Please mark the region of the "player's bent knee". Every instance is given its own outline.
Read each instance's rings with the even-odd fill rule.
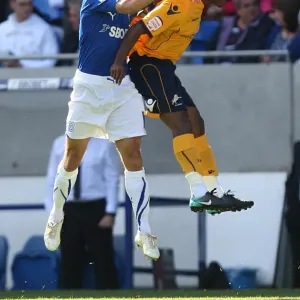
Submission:
[[[123,163],[125,168],[129,171],[138,171],[142,169],[143,168],[143,164],[140,147],[141,147],[141,138],[139,137],[135,137],[133,138],[129,138],[120,140],[115,142],[117,148],[120,154]]]
[[[192,133],[192,126],[187,113],[186,111],[182,111],[178,112],[174,112],[161,114],[161,120],[166,124],[168,128],[172,131],[173,137],[180,136],[180,135]]]

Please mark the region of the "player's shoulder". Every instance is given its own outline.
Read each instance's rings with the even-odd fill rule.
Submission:
[[[96,8],[96,7],[98,3],[96,3],[96,0],[83,0],[82,3],[81,8],[81,12],[83,13],[91,11]]]
[[[170,6],[170,10],[169,13],[176,13],[179,18],[180,23],[182,24],[186,22],[190,21],[191,18],[195,19],[201,17],[202,13],[203,13],[204,5],[201,1],[187,0],[171,0],[172,4],[172,6]]]
[[[118,0],[83,0],[81,7],[81,11],[82,13],[96,11],[100,11],[102,6],[106,6],[107,5],[111,6],[115,6],[117,1]]]
[[[204,6],[203,2],[201,1],[197,2],[193,0],[164,0],[161,2],[163,2],[172,6],[174,13],[178,13],[178,15],[181,11],[184,12],[188,12],[196,6],[196,7],[203,8]],[[175,11],[174,9],[175,6]],[[180,11],[179,9],[180,7]]]
[[[166,4],[172,4],[173,6],[176,5],[186,5],[187,3],[187,1],[181,0],[165,0],[161,1],[164,2]]]
[[[174,5],[177,4],[179,4],[177,5],[181,4],[179,5],[186,4],[190,1],[178,0],[171,0],[170,3],[171,1]]]
[[[161,3],[168,9],[167,14],[168,15],[172,16],[173,15],[178,15],[178,16],[186,13],[188,4],[186,3],[190,1],[182,0],[163,0]]]

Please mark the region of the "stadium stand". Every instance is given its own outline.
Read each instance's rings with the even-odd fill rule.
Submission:
[[[49,21],[51,21],[61,19],[64,17],[64,11],[59,9],[54,8],[50,6],[48,0],[34,0],[33,2],[36,9],[42,14],[47,17]]]
[[[46,249],[44,243],[43,236],[33,236],[28,239],[23,248],[15,257],[13,262],[12,271],[14,284],[13,286],[13,290],[38,290],[42,289],[47,290],[53,290],[58,288],[59,260],[60,256],[59,251],[55,252],[51,252]],[[114,240],[116,256],[116,263],[118,271],[120,286],[124,288],[124,236],[115,236]],[[92,257],[87,257],[85,264],[85,268],[84,289],[95,289],[95,283],[93,261]],[[0,254],[1,252],[2,239],[0,237]],[[0,275],[2,269],[0,259]]]
[[[124,288],[125,274],[124,264],[125,260],[124,253],[124,249],[125,237],[120,235],[119,235],[114,236],[115,257],[115,261],[117,269],[120,288]],[[86,263],[85,267],[84,284],[83,282],[84,289],[95,289],[95,285],[94,268],[93,261],[92,257],[87,257],[86,260],[85,265]]]
[[[43,236],[33,236],[26,242],[24,247],[14,258],[12,266],[13,284],[13,290],[53,290],[57,288],[58,268],[58,256],[57,252],[50,252],[44,247]]]
[[[206,20],[208,21],[203,21],[201,22],[201,26],[190,45],[190,50],[193,51],[205,51],[206,49],[206,43],[210,41],[213,36],[220,25],[220,22],[216,21],[212,21]],[[195,64],[202,64],[203,62],[203,58],[201,57],[194,57],[196,58],[192,58],[192,63]]]

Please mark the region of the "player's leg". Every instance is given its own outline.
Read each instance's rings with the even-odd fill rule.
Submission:
[[[205,122],[190,96],[182,86],[182,92],[184,95],[185,103],[187,108],[188,116],[192,126],[192,130],[194,135],[194,143],[196,148],[198,152],[199,158],[201,160],[202,170],[201,176],[202,175],[206,186],[209,191],[216,189],[219,196],[222,196],[224,192],[218,181],[218,171],[214,155],[211,146],[209,145],[205,130]]]
[[[175,93],[171,94],[174,99],[174,104],[170,103],[166,98],[170,91],[165,89],[165,85],[162,81],[164,76],[166,76],[162,69],[167,67],[166,74],[170,70],[171,78],[174,71],[174,67],[172,64],[161,67],[158,60],[145,57],[141,57],[136,54],[131,57],[129,65],[130,73],[131,78],[139,92],[143,95],[146,101],[147,115],[152,117],[159,116],[163,112],[170,111],[173,104],[177,107],[183,106],[182,99]],[[177,160],[182,167],[189,176],[187,176],[193,193],[199,197],[205,195],[206,191],[202,178],[196,170],[194,170],[194,166],[201,167],[197,160],[194,147],[192,143],[193,139],[191,126],[186,113],[178,111],[176,114],[171,116],[175,121],[174,127],[170,124],[174,137],[173,141],[174,153]],[[191,156],[190,158],[185,158],[186,155]],[[181,154],[182,150],[184,154]],[[179,97],[178,99],[174,97]]]
[[[86,149],[89,139],[73,139],[66,137],[65,151],[63,159],[58,167],[57,173],[54,184],[53,197],[53,205],[47,224],[45,232],[44,237],[45,244],[48,250],[53,251],[57,250],[60,244],[61,239],[60,235],[64,217],[64,213],[63,211],[64,205],[76,181],[78,170],[78,166],[80,165],[81,161]]]
[[[127,138],[115,141],[118,150],[124,165],[125,170],[124,174],[125,180],[125,189],[132,203],[132,207],[134,212],[138,228],[138,231],[135,240],[138,247],[142,247],[145,256],[155,260],[159,259],[159,251],[156,244],[156,237],[152,233],[151,227],[149,222],[150,200],[149,186],[143,166],[143,162],[140,150],[141,141],[141,137],[135,137],[133,138]]]
[[[98,128],[91,122],[95,119],[93,105],[96,96],[92,93],[92,89],[82,83],[77,81],[77,72],[75,77],[73,90],[69,104],[69,110],[67,118],[66,139],[64,155],[62,162],[58,165],[57,175],[55,179],[53,194],[53,207],[49,217],[44,236],[45,244],[49,250],[54,251],[60,246],[60,234],[64,217],[63,208],[66,201],[75,183],[77,177],[78,169],[85,151],[90,137],[97,136]],[[98,116],[98,119],[102,120],[101,116]]]
[[[206,188],[201,175],[202,171],[201,163],[198,159],[198,154],[196,149],[194,146],[194,138],[191,125],[189,121],[187,111],[176,111],[178,112],[161,113],[160,118],[172,132],[173,136],[173,148],[176,159],[182,168],[186,178],[189,183],[191,192],[190,206],[191,210],[196,212],[211,209],[215,209],[219,211],[225,211],[231,209],[231,207],[228,202],[222,201],[216,196],[214,192],[209,193]]]
[[[174,154],[178,162],[182,168],[190,185],[192,195],[190,203],[192,211],[202,211],[206,209],[215,207],[219,209],[225,210],[229,209],[226,202],[221,202],[219,198],[212,193],[208,193],[203,181],[201,174],[201,165],[198,159],[198,154],[194,144],[194,137],[191,124],[184,103],[183,95],[180,94],[180,88],[177,84],[175,73],[175,67],[171,62],[163,61],[156,59],[133,56],[129,66],[130,70],[130,74],[139,92],[147,99],[152,99],[151,102],[146,102],[146,106],[152,115],[154,113],[159,114],[161,119],[173,133],[173,144]]]
[[[233,205],[233,211],[239,211],[250,208],[254,205],[253,201],[242,201],[235,197],[230,191],[225,193],[223,189],[219,183],[218,176],[219,174],[214,156],[211,146],[209,145],[207,137],[205,131],[205,123],[199,111],[194,103],[192,99],[182,86],[182,92],[185,96],[184,97],[187,108],[188,115],[191,122],[194,136],[194,140],[195,146],[198,151],[199,159],[201,160],[202,168],[202,175],[206,186],[209,191],[217,190],[218,194],[222,199],[227,201]],[[218,213],[215,211],[207,211],[213,214]]]
[[[155,260],[159,258],[159,251],[156,242],[156,237],[152,235],[149,219],[149,204],[150,200],[149,187],[144,168],[143,167],[143,161],[141,153],[141,137],[146,134],[144,126],[144,118],[143,114],[144,108],[143,100],[134,88],[134,84],[124,81],[121,86],[117,87],[113,90],[122,89],[123,97],[128,97],[129,100],[123,104],[110,115],[107,124],[107,132],[111,141],[114,141],[119,152],[125,169],[125,185],[126,191],[131,201],[138,227],[138,232],[135,239],[137,245],[143,248],[144,255]]]

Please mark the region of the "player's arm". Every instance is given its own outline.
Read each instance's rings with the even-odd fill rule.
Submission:
[[[124,14],[133,14],[138,12],[146,7],[156,0],[102,0],[91,0],[94,6],[93,7],[96,11],[105,12],[117,13]],[[86,7],[89,8],[89,6]]]
[[[156,0],[119,0],[117,3],[115,8],[118,13],[125,14],[132,14],[136,13],[141,10],[148,6]]]
[[[116,5],[116,10],[118,13],[125,14],[132,14],[136,13],[141,10],[148,6],[156,0],[119,0]],[[194,2],[198,3],[202,2],[202,0],[191,0]],[[221,1],[225,2],[227,0],[205,0],[208,1]]]
[[[165,0],[158,6],[153,10],[146,15],[143,19],[131,27],[126,34],[117,53],[114,63],[111,68],[111,76],[115,79],[118,84],[120,84],[125,75],[125,71],[123,66],[130,51],[133,47],[141,35],[147,34],[151,37],[158,35],[167,29],[175,23],[178,19],[182,18],[181,8],[183,12],[185,8],[176,7],[176,13],[169,13],[173,3],[169,0]]]
[[[111,68],[111,76],[115,79],[117,84],[121,83],[126,74],[125,72],[124,65],[126,63],[126,59],[130,51],[137,41],[142,34],[144,34],[148,33],[148,31],[143,24],[141,20],[139,22],[132,26],[128,31],[125,36],[117,53],[114,63]]]
[[[117,0],[117,4],[115,0],[93,0],[94,2],[92,3],[97,3],[96,6],[92,6],[98,11],[105,12],[116,12],[122,14],[134,14],[138,12],[148,6],[156,0]],[[202,0],[191,0],[197,3],[202,2]]]

